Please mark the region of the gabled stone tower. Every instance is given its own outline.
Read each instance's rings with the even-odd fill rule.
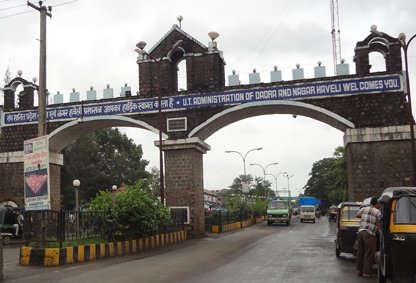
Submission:
[[[394,38],[390,36],[383,32],[377,31],[377,28],[374,24],[371,28],[371,34],[362,41],[356,43],[354,60],[356,67],[356,71],[357,75],[366,75],[370,73],[371,66],[369,62],[369,54],[372,52],[378,52],[382,54],[385,59],[386,72],[394,73],[402,71],[401,48],[401,44],[399,38]]]
[[[139,97],[153,97],[158,96],[160,91],[162,96],[172,96],[178,93],[178,65],[182,60],[186,60],[187,80],[187,92],[193,93],[223,90],[225,86],[225,77],[224,68],[225,62],[220,51],[216,47],[216,41],[211,41],[208,48],[185,32],[175,24],[159,42],[144,55],[139,54],[137,61],[139,68]],[[172,49],[173,45],[178,45],[176,48]],[[180,44],[174,44],[180,42]]]

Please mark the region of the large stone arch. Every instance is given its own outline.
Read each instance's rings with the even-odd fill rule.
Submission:
[[[326,109],[302,102],[290,101],[267,101],[265,102],[260,102],[248,103],[229,108],[215,115],[189,133],[189,138],[196,136],[202,140],[206,139],[214,133],[224,127],[239,120],[261,115],[276,114],[288,114],[305,116],[323,122],[343,132],[347,129],[355,127],[354,123]]]
[[[97,130],[112,127],[134,127],[144,129],[158,134],[158,129],[142,121],[122,116],[102,116],[100,117],[89,117],[75,120],[65,124],[51,132],[49,135],[49,148],[51,152],[59,152],[71,142],[84,135]],[[168,136],[164,133],[162,133],[163,138],[167,139]]]

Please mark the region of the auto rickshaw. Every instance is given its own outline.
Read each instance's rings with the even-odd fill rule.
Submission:
[[[329,209],[329,221],[336,221],[338,212],[338,208],[335,206],[331,206]]]
[[[22,235],[22,212],[20,209],[12,207],[2,207],[0,210],[0,231],[3,241],[4,246],[10,243],[13,238],[20,238]]]
[[[392,187],[384,190],[380,199],[382,216],[380,228],[380,252],[378,268],[378,283],[384,283],[390,280],[394,283],[405,283],[416,282],[416,270],[415,266],[416,260],[416,187]]]
[[[359,226],[360,219],[356,217],[361,205],[361,202],[343,202],[338,205],[337,224],[337,237],[335,241],[335,253],[338,258],[341,252],[346,253],[351,253],[355,255],[354,243],[355,243]]]

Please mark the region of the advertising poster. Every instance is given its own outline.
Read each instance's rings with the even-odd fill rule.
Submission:
[[[24,141],[24,186],[25,208],[27,210],[45,210],[50,209],[49,168],[49,159],[48,136],[44,136]]]

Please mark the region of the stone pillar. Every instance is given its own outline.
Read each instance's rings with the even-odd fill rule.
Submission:
[[[169,207],[185,207],[189,208],[189,224],[190,234],[196,237],[205,234],[204,196],[203,175],[203,154],[210,150],[210,146],[198,138],[187,138],[189,139],[169,140],[163,142],[163,147],[165,159],[165,189],[166,205]],[[158,141],[154,143],[158,146]]]
[[[412,186],[412,161],[410,137],[410,128],[407,124],[402,126],[393,126],[377,128],[371,128],[349,129],[345,132],[344,139],[344,145],[346,150],[348,175],[348,191],[349,199],[353,201],[361,201],[367,197],[380,195],[385,188],[395,186]]]

